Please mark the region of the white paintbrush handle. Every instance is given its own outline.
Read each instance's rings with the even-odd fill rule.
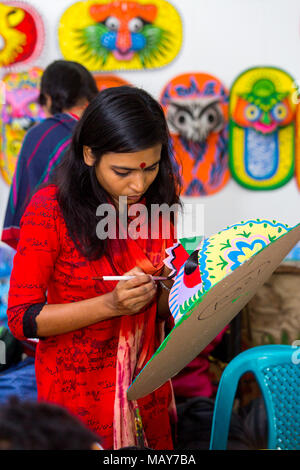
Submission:
[[[102,276],[102,280],[107,281],[125,280],[129,280],[134,278],[139,275],[125,275],[121,276]],[[160,276],[151,276],[153,280],[166,280],[167,278],[168,277]]]

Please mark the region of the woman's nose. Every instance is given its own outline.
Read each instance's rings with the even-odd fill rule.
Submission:
[[[139,193],[143,193],[145,186],[145,178],[142,172],[140,174],[136,174],[132,180],[130,186],[131,190],[132,190],[136,193],[141,194]]]

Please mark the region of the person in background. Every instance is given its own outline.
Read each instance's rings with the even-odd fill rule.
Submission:
[[[30,196],[37,186],[48,181],[50,176],[64,155],[71,141],[71,136],[75,125],[87,105],[98,92],[95,80],[90,72],[84,67],[76,62],[61,60],[56,60],[45,69],[41,80],[39,102],[45,111],[46,119],[29,129],[23,142],[13,179],[8,200],[1,239],[15,250],[19,239],[20,221]]]
[[[61,163],[51,184],[39,189],[33,196],[21,220],[20,238],[12,272],[8,300],[8,325],[14,336],[20,340],[38,338],[35,364],[39,400],[51,402],[64,406],[81,419],[88,427],[99,435],[104,449],[116,449],[134,446],[138,443],[135,424],[139,411],[142,420],[145,446],[154,449],[172,449],[172,418],[177,417],[170,381],[136,402],[127,400],[127,390],[136,376],[150,359],[164,339],[164,320],[170,314],[165,290],[153,280],[152,275],[169,276],[168,270],[164,265],[166,249],[175,243],[174,226],[175,214],[169,210],[166,219],[155,213],[155,219],[164,231],[152,228],[152,208],[165,204],[169,209],[180,202],[178,176],[173,170],[170,153],[168,128],[162,108],[146,91],[129,86],[104,89],[91,101],[76,126],[68,153]],[[134,211],[143,209],[151,220],[142,219],[143,236],[131,236],[131,207]],[[104,233],[98,230],[109,211],[112,232]],[[100,276],[120,276],[131,275],[132,279],[105,281]]]
[[[44,402],[22,401],[15,397],[11,397],[7,404],[0,406],[0,451],[3,450],[103,450],[99,441],[99,437],[85,426],[74,416],[64,408],[56,405]]]

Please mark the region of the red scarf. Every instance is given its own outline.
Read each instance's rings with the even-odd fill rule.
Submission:
[[[157,301],[153,302],[136,315],[121,316],[121,321],[117,356],[116,379],[116,387],[114,407],[114,449],[137,445],[137,439],[135,425],[135,416],[134,411],[138,406],[136,401],[128,402],[126,392],[134,379],[150,359],[153,353],[159,346],[164,338],[164,324],[156,322]],[[172,229],[169,240],[161,239],[151,239],[150,231],[151,227],[149,223],[149,239],[138,238],[136,241],[130,238],[124,239],[120,238],[108,240],[108,255],[116,275],[122,275],[136,266],[140,267],[146,274],[159,275],[164,267],[163,261],[166,256],[165,249],[174,243],[174,234]],[[105,282],[106,291],[111,291],[117,283]],[[175,404],[174,399],[171,408],[173,415],[175,412]],[[148,445],[144,435],[145,445]],[[123,234],[125,229],[120,227]],[[106,274],[97,272],[98,275]]]

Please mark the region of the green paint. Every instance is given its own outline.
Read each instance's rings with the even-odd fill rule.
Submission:
[[[236,302],[237,300],[246,295],[248,295],[248,292],[246,292],[242,294],[236,298],[232,300],[232,303]]]
[[[179,242],[187,252],[190,255],[195,251],[203,239],[205,237],[201,236],[194,236],[196,237],[183,238],[179,239]]]
[[[224,246],[221,248],[220,247],[220,251],[224,250],[226,248],[230,248],[231,246],[229,238],[226,243],[223,243],[219,244]]]
[[[271,80],[263,78],[255,82],[250,92],[248,93],[242,93],[240,96],[247,101],[255,105],[261,109],[264,113],[266,123],[269,118],[269,114],[270,110],[274,107],[274,105],[280,102],[288,96],[289,92],[281,93],[283,92],[277,92],[273,82]]]
[[[262,117],[261,120],[263,124],[268,125],[271,123],[271,118],[269,114],[270,113],[264,112]]]
[[[246,231],[242,231],[244,232],[237,234],[237,236],[242,236],[246,238],[250,238],[249,237],[251,234],[251,232],[249,232],[247,233]],[[266,223],[265,226],[266,227],[267,227]]]
[[[228,266],[228,262],[222,258],[223,257],[219,255],[219,257],[221,261],[221,262],[217,264],[217,266],[221,266],[221,270],[223,270],[226,266],[227,264]]]

